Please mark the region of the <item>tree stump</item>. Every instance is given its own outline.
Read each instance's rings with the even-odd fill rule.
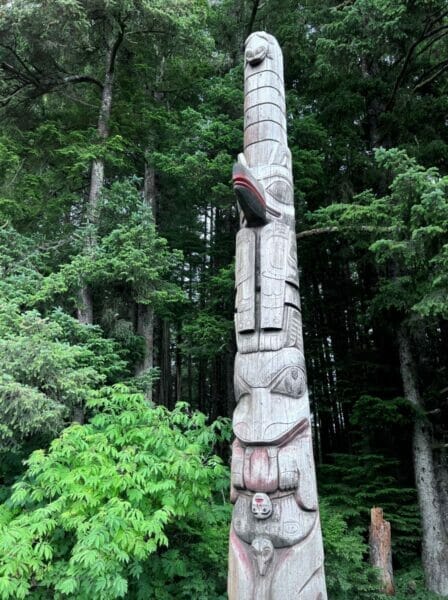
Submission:
[[[395,595],[395,590],[393,578],[391,543],[391,527],[389,522],[384,520],[382,508],[375,507],[371,509],[371,523],[369,531],[370,561],[373,567],[379,569],[379,573],[382,586],[381,587],[384,594],[391,596]]]

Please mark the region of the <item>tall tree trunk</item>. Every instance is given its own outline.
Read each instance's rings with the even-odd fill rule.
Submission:
[[[154,363],[154,312],[152,307],[146,304],[137,303],[137,334],[143,338],[144,342],[144,355],[141,362],[136,366],[136,375],[144,375],[153,369]],[[152,386],[148,386],[145,395],[148,401],[152,402]]]
[[[156,224],[157,220],[157,190],[155,172],[154,168],[145,161],[144,172],[144,199],[146,204],[151,208],[153,219]]]
[[[415,476],[422,526],[422,561],[428,590],[443,596],[448,596],[448,539],[444,524],[445,517],[438,491],[432,446],[432,436],[429,422],[418,414],[423,408],[423,403],[419,393],[416,372],[415,361],[411,350],[410,334],[403,322],[398,330],[398,338],[400,366],[405,397],[417,411],[413,434],[413,453]]]
[[[113,94],[113,87],[115,71],[115,66],[117,54],[124,38],[124,28],[120,26],[120,30],[116,38],[107,55],[106,70],[103,84],[101,101],[97,127],[98,137],[101,142],[105,142],[109,136],[109,125]],[[97,215],[98,201],[104,185],[105,169],[104,160],[102,157],[93,159],[91,167],[90,185],[89,192],[87,212],[87,224],[96,225],[97,221]],[[87,284],[83,284],[78,292],[78,309],[77,311],[78,321],[83,324],[93,324],[93,306],[92,293],[90,288]],[[86,251],[89,253],[96,244],[96,235],[90,230],[86,242]]]
[[[182,354],[180,349],[182,342],[182,336],[178,331],[176,338],[176,346],[175,353],[176,369],[175,392],[175,401],[179,403],[182,399]]]
[[[437,451],[436,461],[436,473],[439,496],[441,504],[442,513],[445,517],[444,523],[445,529],[445,533],[448,537],[448,459],[445,445]]]
[[[171,406],[171,382],[172,378],[171,369],[171,350],[170,346],[171,342],[170,327],[169,321],[166,319],[161,319],[160,336],[160,351],[159,355],[160,367],[160,381],[159,385],[160,393],[160,403],[168,408]]]
[[[136,375],[143,375],[152,369],[154,365],[154,310],[152,305],[137,303],[137,334],[143,338],[144,342],[144,355],[142,361],[136,366]],[[155,172],[153,168],[145,162],[144,173],[144,185],[143,194],[144,202],[151,208],[154,220],[155,222],[156,199],[157,193],[155,179]],[[148,386],[145,395],[150,403],[152,400],[152,386]]]

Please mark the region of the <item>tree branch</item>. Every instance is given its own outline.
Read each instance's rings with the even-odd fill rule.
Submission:
[[[430,69],[427,73],[422,76],[423,77],[436,69],[438,69],[437,71],[427,78],[414,86],[413,91],[414,92],[424,87],[429,84],[445,71],[448,69],[448,60],[439,63]]]
[[[126,36],[138,35],[145,34],[145,35],[150,34],[159,34],[161,35],[169,33],[168,30],[145,29],[141,30],[127,31]]]
[[[12,47],[5,44],[0,44],[1,48],[2,47],[11,53],[22,66],[28,74],[28,76],[37,82],[35,78],[34,74],[31,69]]]
[[[297,239],[302,239],[316,236],[325,234],[336,233],[342,233],[348,231],[363,231],[373,233],[377,232],[380,233],[387,232],[391,232],[395,230],[395,228],[391,226],[377,227],[379,226],[360,225],[362,226],[332,226],[307,230],[298,233],[296,236]]]
[[[21,71],[14,66],[3,61],[0,65],[0,69],[10,76],[5,79],[19,83],[5,98],[0,99],[0,104],[6,106],[19,92],[29,88],[35,89],[35,96],[38,97],[50,92],[59,87],[72,84],[85,83],[90,83],[96,85],[102,90],[103,86],[101,82],[92,76],[86,75],[66,75],[62,77],[59,75],[45,79],[44,77],[37,77],[31,73],[26,68],[26,71]]]
[[[411,45],[406,53],[402,67],[395,81],[391,95],[385,107],[385,112],[390,111],[394,104],[397,92],[405,76],[415,51],[418,46],[426,40],[435,36],[446,29],[448,29],[448,25],[444,25],[431,30],[433,26],[447,15],[448,11],[441,13],[438,17],[426,24],[420,35]],[[417,54],[417,56],[423,53],[423,51],[430,47],[435,42],[430,42],[426,47]]]
[[[416,57],[420,56],[422,54],[428,50],[432,45],[447,35],[448,35],[448,25],[443,27],[439,28],[440,31],[444,30],[441,34],[435,37],[425,46],[420,51],[416,53]]]
[[[251,15],[248,24],[246,32],[246,39],[252,32],[252,31],[260,4],[260,0],[253,0]]]
[[[55,84],[57,86],[61,85],[65,85],[73,83],[92,83],[96,85],[101,89],[103,88],[103,84],[97,79],[91,76],[85,75],[69,75],[62,78],[60,82]]]
[[[119,49],[124,39],[125,33],[125,27],[124,22],[120,22],[120,28],[119,33],[116,38],[110,52],[108,66],[108,74],[113,75],[115,68],[116,57]]]

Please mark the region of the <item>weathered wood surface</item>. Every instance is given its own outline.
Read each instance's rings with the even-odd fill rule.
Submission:
[[[370,561],[373,567],[378,568],[380,576],[382,590],[386,595],[395,596],[395,590],[393,576],[391,541],[391,527],[389,522],[384,520],[382,508],[376,507],[371,509],[371,523],[369,533]]]
[[[327,600],[323,563],[323,550],[318,509],[302,332],[297,261],[291,156],[287,144],[282,54],[276,39],[261,31],[247,38],[245,52],[245,117],[244,150],[234,171],[234,186],[239,198],[241,225],[236,244],[236,304],[235,325],[238,351],[236,356],[234,384],[237,403],[233,418],[234,440],[232,458],[231,499],[234,505],[230,539],[228,590],[230,600]]]

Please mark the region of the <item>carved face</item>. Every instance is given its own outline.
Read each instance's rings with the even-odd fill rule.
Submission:
[[[274,552],[274,548],[272,542],[268,538],[260,537],[256,537],[252,543],[252,546],[260,575],[264,576],[273,557]]]
[[[246,50],[245,54],[246,60],[251,66],[255,66],[261,63],[265,59],[268,54],[269,46],[269,42],[266,35],[266,37],[257,33],[249,37],[246,43]]]
[[[264,493],[255,493],[252,499],[252,512],[255,518],[262,520],[269,518],[271,515],[273,510],[272,503],[268,495]]]
[[[265,443],[278,443],[309,418],[304,361],[302,352],[296,348],[292,347],[272,352],[262,352],[254,354],[237,354],[235,362],[235,393],[238,404],[234,412],[233,424],[234,432],[239,439],[248,444]]]

